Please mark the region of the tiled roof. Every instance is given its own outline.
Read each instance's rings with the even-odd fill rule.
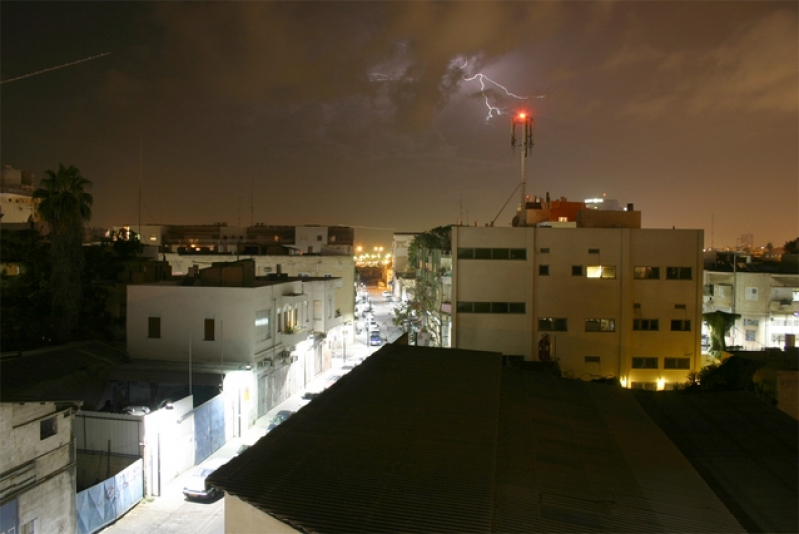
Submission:
[[[651,419],[630,391],[611,386],[558,378],[542,371],[503,367],[501,355],[495,353],[387,345],[303,409],[212,475],[209,482],[301,532],[745,532],[740,524],[699,472]],[[756,503],[740,502],[743,508]]]

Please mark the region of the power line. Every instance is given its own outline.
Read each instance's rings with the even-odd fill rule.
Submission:
[[[27,74],[6,80],[0,81],[0,85],[27,78],[40,74],[63,68],[81,63],[105,56],[110,55],[110,52],[106,52],[101,54],[78,60],[64,64]]]

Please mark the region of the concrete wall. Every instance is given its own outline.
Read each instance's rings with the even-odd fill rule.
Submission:
[[[259,532],[274,534],[287,534],[301,532],[280,521],[245,502],[235,496],[225,493],[224,502],[225,505],[224,530],[226,534],[248,534]]]
[[[123,456],[114,454],[110,455],[101,453],[82,451],[77,451],[77,458],[76,483],[78,492],[117,474],[139,459],[140,457]]]
[[[18,500],[18,523],[20,527],[31,524],[37,532],[51,533],[72,532],[76,530],[75,507],[76,475],[72,428],[74,411],[78,406],[58,406],[52,402],[31,402],[27,403],[0,403],[0,474],[0,500]],[[49,435],[42,433],[43,420],[49,428],[54,421],[55,434]]]

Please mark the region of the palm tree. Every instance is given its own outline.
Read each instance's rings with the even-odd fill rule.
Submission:
[[[40,214],[50,229],[51,272],[50,285],[52,300],[52,316],[56,323],[56,334],[60,341],[68,340],[78,325],[81,307],[82,287],[81,279],[84,263],[82,246],[83,224],[90,220],[93,197],[84,190],[91,186],[91,181],[83,177],[78,169],[72,165],[67,168],[61,163],[57,172],[50,170],[46,171],[47,177],[43,178],[33,196],[40,201],[38,208]]]

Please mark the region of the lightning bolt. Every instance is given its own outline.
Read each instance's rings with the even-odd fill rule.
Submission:
[[[519,100],[529,100],[534,96],[522,96],[515,94],[510,91],[503,85],[481,73],[478,73],[470,77],[462,76],[462,80],[466,82],[478,80],[481,87],[480,92],[484,99],[488,112],[486,118],[486,122],[496,116],[507,114],[499,107],[491,104],[488,93],[486,95],[486,81],[501,89],[509,97]],[[459,70],[464,70],[469,61],[464,61],[463,65],[459,66]],[[536,95],[535,98],[544,98],[546,95]]]

